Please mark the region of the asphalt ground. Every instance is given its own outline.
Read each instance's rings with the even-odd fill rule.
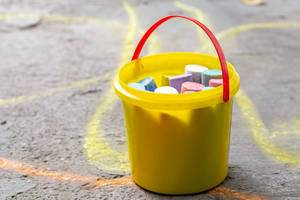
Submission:
[[[300,95],[299,91],[300,81],[299,57],[300,47],[300,2],[292,0],[272,0],[261,6],[248,6],[237,0],[223,1],[90,1],[9,1],[5,0],[0,3],[0,136],[0,199],[296,199],[300,199]],[[187,196],[164,196],[145,191],[132,183],[128,164],[125,132],[121,104],[112,91],[111,80],[117,68],[128,61],[138,40],[147,27],[159,18],[171,14],[185,15],[196,18],[209,26],[217,36],[229,61],[234,64],[241,78],[241,89],[235,99],[232,123],[229,169],[229,175],[220,186],[204,193]],[[205,36],[192,25],[181,20],[172,20],[158,30],[143,52],[144,55],[172,51],[189,51],[215,54]]]

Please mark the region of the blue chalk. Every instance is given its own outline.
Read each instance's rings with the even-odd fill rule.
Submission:
[[[129,83],[128,86],[134,88],[138,90],[145,91],[146,89],[144,85],[140,83]]]
[[[157,87],[157,86],[153,78],[149,77],[148,77],[138,82],[145,86],[145,88],[147,91],[151,91],[154,92]]]
[[[222,78],[222,71],[220,70],[213,69],[211,70],[207,70],[202,73],[202,84],[206,86],[210,85],[209,84],[209,80],[212,79],[218,79]]]

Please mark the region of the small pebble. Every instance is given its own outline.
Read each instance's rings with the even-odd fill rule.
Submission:
[[[178,92],[175,88],[168,86],[161,86],[163,87],[158,87],[157,90],[156,88],[154,92],[156,93],[169,94],[178,94]]]
[[[192,78],[194,82],[202,83],[202,73],[207,70],[208,70],[208,68],[200,65],[194,64],[189,64],[191,65],[186,65],[185,68],[185,73],[188,74],[192,74]]]
[[[144,85],[147,91],[151,91],[154,92],[157,87],[157,86],[154,79],[150,77],[148,77],[138,82]]]
[[[187,82],[192,82],[192,75],[190,74],[184,74],[186,75],[182,75],[174,76],[169,78],[170,86],[175,88],[178,92],[178,94],[181,90],[181,87],[182,83]]]
[[[209,86],[211,87],[215,87],[219,86],[223,84],[223,80],[221,79],[210,79],[209,82]]]
[[[202,84],[194,82],[184,82],[182,85],[181,89],[181,93],[183,93],[187,91],[191,91],[196,92],[200,91],[205,87]]]
[[[212,70],[207,70],[202,73],[202,84],[206,86],[209,86],[209,80],[212,79],[218,79],[222,78],[222,72],[223,71],[214,69]]]
[[[134,88],[138,90],[145,91],[146,89],[144,85],[140,83],[129,83],[128,86]]]
[[[33,28],[41,24],[42,22],[42,16],[38,14],[31,14],[30,16],[26,17],[14,17],[10,18],[10,17],[5,20],[5,23],[7,27],[22,29],[28,29]]]

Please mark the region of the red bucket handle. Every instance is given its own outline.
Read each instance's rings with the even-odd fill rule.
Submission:
[[[213,33],[203,24],[197,20],[195,19],[183,16],[168,16],[159,20],[150,27],[145,33],[139,42],[135,50],[131,60],[134,61],[132,60],[138,59],[142,49],[144,45],[148,38],[155,29],[163,23],[168,20],[172,18],[182,18],[190,21],[193,22],[201,28],[203,29],[210,39],[214,46],[218,55],[222,71],[223,83],[223,101],[226,102],[229,100],[229,81],[227,65],[225,57],[221,47],[219,43]]]

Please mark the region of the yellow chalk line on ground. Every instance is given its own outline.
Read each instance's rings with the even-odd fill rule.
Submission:
[[[78,81],[61,86],[54,88],[49,89],[45,91],[30,95],[25,95],[4,99],[0,99],[0,107],[3,106],[15,105],[21,103],[34,100],[39,98],[48,97],[53,95],[57,93],[72,89],[85,87],[89,85],[94,84],[111,76],[111,72],[108,72],[103,75],[83,80]],[[54,22],[58,23],[58,22],[66,24],[83,23],[92,23],[103,26],[104,24],[107,26],[125,26],[119,22],[115,20],[107,19],[103,19],[95,17],[84,16],[80,17],[71,17],[59,15],[42,15],[43,21]],[[0,13],[0,21],[3,21],[13,19],[28,19],[33,18],[38,14],[30,13]]]
[[[103,137],[103,133],[102,133],[105,114],[108,110],[112,108],[116,101],[116,98],[114,92],[111,87],[106,91],[106,92],[95,112],[91,118],[87,125],[87,131],[85,139],[84,147],[87,158],[90,163],[98,167],[103,170],[110,171],[118,171],[129,172],[129,165],[127,153],[114,150],[109,146]],[[137,17],[135,12],[133,8],[129,4],[125,2],[123,6],[127,13],[129,17],[129,22],[128,31],[124,42],[120,60],[121,64],[123,64],[127,62],[131,53],[133,50],[133,41],[135,37],[137,30]]]
[[[120,65],[122,65],[129,61],[131,53],[132,53],[133,49],[133,43],[135,36],[135,35],[137,32],[137,16],[133,7],[126,2],[125,3],[124,1],[123,6],[127,13],[129,17],[129,27],[126,36],[125,40],[121,54],[121,61]],[[117,72],[118,68],[117,70],[114,72]]]
[[[270,139],[276,137],[276,135],[280,135],[279,132],[281,131],[276,131],[272,132],[268,130],[256,110],[254,105],[250,99],[242,89],[238,94],[236,100],[241,110],[243,115],[247,121],[251,128],[252,135],[254,140],[263,151],[275,158],[275,159],[284,163],[300,166],[300,155],[295,153],[289,152],[279,147],[272,143]],[[300,28],[300,23],[292,22],[281,22],[273,23],[258,23],[239,26],[235,28],[232,28],[217,35],[218,38],[221,39],[228,37],[233,38],[241,33],[259,29],[283,29]],[[288,130],[285,130],[285,134],[295,132],[295,131],[289,129],[293,126],[293,122],[289,122],[290,125]],[[297,131],[300,131],[299,125]]]
[[[218,39],[234,37],[243,32],[248,32],[252,30],[265,29],[283,29],[300,28],[300,23],[298,22],[264,22],[260,23],[255,23],[242,25],[231,28],[218,34],[217,35]]]
[[[286,123],[281,121],[277,121],[272,124],[275,124],[275,128],[278,130],[272,131],[271,139],[272,138],[279,138],[279,137],[288,135],[291,136],[300,136],[300,118],[294,118],[291,123]]]
[[[300,23],[296,22],[263,22],[259,23],[254,23],[236,26],[228,29],[220,33],[216,34],[216,38],[219,40],[221,40],[225,38],[228,39],[232,39],[234,38],[241,33],[246,32],[253,31],[251,30],[266,29],[283,29],[300,28]],[[211,53],[214,53],[214,50],[211,49],[211,45],[208,41],[202,49],[203,50],[207,50]]]
[[[254,140],[262,150],[273,157],[277,160],[289,164],[294,164],[300,167],[300,155],[295,153],[289,152],[279,147],[272,143],[270,139],[276,137],[276,135],[288,135],[292,134],[296,131],[289,128],[297,126],[293,126],[293,122],[289,122],[290,126],[284,131],[286,133],[279,133],[282,131],[276,131],[272,132],[268,130],[259,115],[254,105],[251,100],[242,88],[236,97],[237,103],[241,110],[243,115],[247,121],[251,128],[251,132]],[[300,23],[294,22],[270,22],[266,23],[258,23],[243,25],[231,28],[216,35],[219,40],[226,38],[233,38],[244,32],[248,32],[252,30],[265,29],[283,29],[300,28]],[[298,125],[296,132],[300,132],[300,129]]]
[[[295,164],[300,166],[300,156],[284,150],[280,148],[273,144],[268,136],[268,130],[265,126],[256,109],[254,105],[250,99],[241,88],[239,93],[236,97],[237,102],[245,118],[249,124],[251,128],[252,135],[255,141],[260,147],[262,150],[275,158],[279,161],[290,164]],[[244,25],[239,26],[231,28],[227,30],[223,31],[215,36],[220,40],[227,38],[233,38],[241,33],[259,29],[279,29],[296,28],[300,28],[300,23],[294,22],[270,22],[266,23],[256,23]],[[199,13],[203,13],[202,11],[196,8],[185,9],[185,11],[193,15],[197,20],[201,21],[205,21],[205,18],[203,14],[198,16],[194,13],[196,9]],[[206,40],[205,45],[202,49],[209,49],[210,45],[210,41]],[[198,35],[201,41],[203,36],[198,31]],[[299,125],[297,131],[300,130]],[[212,50],[209,51],[213,54]]]
[[[117,100],[114,92],[111,86],[106,92],[90,121],[88,123],[87,127],[87,131],[85,140],[84,147],[87,157],[90,163],[96,166],[100,169],[113,172],[129,172],[129,167],[128,156],[127,152],[120,152],[113,149],[108,144],[103,136],[103,126],[106,114],[109,110],[113,108]],[[137,16],[134,8],[127,3],[124,3],[124,8],[128,14],[129,18],[129,27],[123,47],[120,61],[121,65],[129,61],[134,47],[133,42],[135,35],[138,31],[137,22]],[[149,53],[159,50],[160,45],[159,45],[157,37],[154,35],[150,41],[149,39]]]
[[[216,34],[216,36],[218,40],[227,39],[232,39],[239,35],[240,33],[247,32],[254,30],[257,30],[262,29],[260,30],[267,29],[294,29],[292,28],[299,29],[300,27],[300,23],[298,22],[262,22],[260,23],[254,23],[241,25],[233,27]],[[205,44],[204,49],[210,49],[211,44],[210,43],[206,43],[208,44]],[[211,51],[212,54],[215,51]]]
[[[175,1],[174,4],[177,7],[183,11],[188,13],[190,14],[199,21],[205,24],[206,26],[210,27],[210,23],[208,19],[205,15],[203,11],[198,8],[191,6],[187,4],[185,4],[179,1]],[[201,36],[203,32],[200,32],[199,37]],[[201,40],[202,43],[205,40]],[[199,29],[200,31],[203,29]]]
[[[254,104],[252,103],[250,99],[243,90],[240,90],[236,97],[236,101],[241,110],[242,113],[245,118],[249,124],[251,128],[252,135],[255,141],[264,151],[278,160],[285,163],[300,165],[300,156],[284,150],[282,148],[278,147],[274,144],[272,142],[268,136],[269,134],[270,136],[269,131],[265,126],[256,109]]]
[[[72,89],[85,87],[87,86],[98,82],[109,77],[110,73],[107,73],[100,77],[94,77],[89,79],[78,81],[68,84],[47,90],[45,92],[41,92],[36,94],[20,96],[6,99],[0,99],[0,107],[2,106],[6,106],[13,105],[21,103],[28,101],[31,101],[39,98],[52,96],[53,95],[57,93]]]
[[[123,24],[116,20],[108,19],[103,19],[99,17],[85,16],[67,16],[55,14],[41,14],[33,12],[20,12],[16,13],[0,13],[0,21],[5,21],[15,19],[24,19],[22,20],[35,18],[41,15],[42,22],[60,23],[65,24],[92,24],[109,26],[116,27],[123,27]]]
[[[212,30],[213,28],[208,18],[206,17],[204,12],[198,8],[185,4],[179,1],[174,1],[176,7],[177,7],[183,11],[188,13],[211,29]],[[209,39],[201,28],[196,27],[197,32],[200,43],[202,46],[206,45],[206,49],[202,48],[202,51],[208,51],[213,53],[215,52],[214,48],[212,44],[207,42]]]

